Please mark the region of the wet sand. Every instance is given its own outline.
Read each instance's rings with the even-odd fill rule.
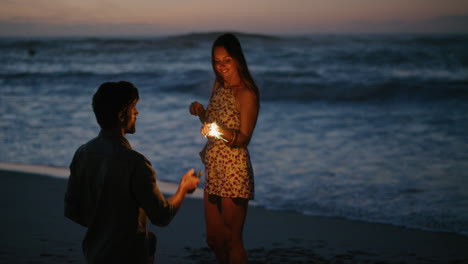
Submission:
[[[423,231],[382,224],[377,224],[334,218],[307,216],[292,212],[277,211],[251,206],[248,213],[244,234],[245,245],[248,252],[250,263],[468,263],[468,237],[449,233]],[[0,263],[85,263],[80,246],[86,229],[63,217],[63,197],[66,185],[66,179],[16,171],[0,170],[0,202],[2,211],[0,245]],[[214,257],[205,244],[205,231],[203,215],[203,201],[198,198],[186,199],[175,219],[168,227],[162,228],[152,226],[148,228],[157,234],[158,240],[156,263],[214,263]],[[169,183],[168,189],[160,188],[165,192],[171,192]]]

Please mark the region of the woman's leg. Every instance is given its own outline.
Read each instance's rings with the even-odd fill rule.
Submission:
[[[222,218],[225,229],[226,241],[227,249],[229,253],[229,263],[234,264],[247,264],[247,255],[243,243],[243,229],[246,217],[248,206],[248,200],[238,198],[234,199],[230,198],[221,198],[221,202],[222,210],[221,209]]]
[[[218,264],[225,264],[229,263],[228,256],[229,258],[226,242],[226,231],[221,212],[221,198],[217,196],[211,196],[204,192],[205,223],[206,225],[207,239],[207,243],[210,248],[214,251]]]

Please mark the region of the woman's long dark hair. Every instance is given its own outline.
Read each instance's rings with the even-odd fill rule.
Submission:
[[[228,33],[222,35],[217,38],[213,44],[212,49],[212,66],[216,76],[214,87],[215,90],[218,87],[223,83],[223,79],[221,75],[216,71],[214,57],[214,51],[216,47],[224,47],[227,52],[232,58],[236,60],[237,64],[237,69],[239,73],[241,80],[244,84],[249,90],[253,91],[256,96],[257,102],[258,107],[259,105],[259,90],[248,68],[246,60],[244,56],[240,42],[236,36],[232,34]]]

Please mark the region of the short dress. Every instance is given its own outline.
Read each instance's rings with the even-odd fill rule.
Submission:
[[[220,197],[254,199],[254,176],[248,149],[234,146],[228,146],[223,140],[210,138],[205,146],[202,157],[202,160],[205,164],[206,175],[205,192],[211,195],[216,195]],[[211,98],[205,114],[207,124],[215,122],[219,125],[231,129],[239,130],[240,126],[240,114],[237,108],[233,90],[229,88],[225,88],[221,86],[217,88]]]

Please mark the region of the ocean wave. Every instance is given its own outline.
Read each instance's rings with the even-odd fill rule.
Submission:
[[[347,83],[349,82],[315,81],[311,80],[306,82],[282,81],[277,81],[265,80],[260,83],[261,95],[264,100],[299,101],[314,101],[318,100],[333,101],[354,101],[399,100],[436,100],[455,99],[459,100],[468,99],[468,80],[440,82],[431,81],[407,82],[398,79],[369,83],[363,82]]]
[[[381,80],[377,79],[353,81],[345,80],[331,80],[323,77],[316,73],[307,74],[298,72],[280,73],[270,72],[255,79],[260,89],[262,101],[360,101],[393,100],[436,100],[455,99],[459,100],[468,99],[468,79],[450,80],[408,80],[404,78],[385,79]],[[58,92],[62,94],[74,94],[79,93],[79,87],[88,86],[94,87],[103,82],[126,80],[131,81],[143,91],[174,93],[190,93],[204,96],[209,93],[213,80],[212,73],[208,71],[196,70],[181,72],[177,77],[161,71],[147,72],[136,72],[100,73],[81,71],[74,72],[32,73],[0,74],[0,83],[3,87],[3,91],[7,92],[8,86],[13,88],[19,85],[29,87],[33,93],[51,93]]]
[[[434,100],[455,97],[467,98],[468,68],[468,52],[464,48],[468,42],[468,36],[448,35],[331,35],[281,36],[235,32],[241,39],[251,71],[261,90],[263,100],[309,101],[320,100],[359,101],[363,100],[426,99]],[[132,81],[143,89],[147,87],[157,91],[190,93],[207,95],[214,78],[211,66],[210,50],[212,41],[223,32],[209,32],[150,38],[85,38],[41,39],[0,39],[0,59],[5,62],[0,67],[0,82],[4,87],[27,86],[34,84],[35,91],[66,83],[73,91],[78,85],[95,86],[97,82],[120,80]]]
[[[240,35],[250,69],[261,91],[262,108],[253,140],[249,146],[256,177],[256,198],[259,205],[286,210],[359,219],[374,222],[387,221],[393,224],[467,234],[468,227],[467,196],[467,129],[468,89],[467,58],[466,38],[429,36],[327,35],[274,37],[253,35]],[[214,78],[211,66],[210,47],[217,33],[154,38],[60,39],[13,40],[24,45],[19,48],[0,39],[0,129],[0,142],[5,150],[0,153],[0,161],[67,167],[75,149],[96,135],[99,129],[91,108],[91,96],[102,82],[126,80],[133,82],[141,91],[142,99],[139,105],[138,134],[129,136],[132,146],[153,161],[161,180],[177,183],[180,172],[193,167],[202,168],[198,154],[206,139],[199,134],[199,121],[188,113],[187,106],[195,99],[206,105]]]

